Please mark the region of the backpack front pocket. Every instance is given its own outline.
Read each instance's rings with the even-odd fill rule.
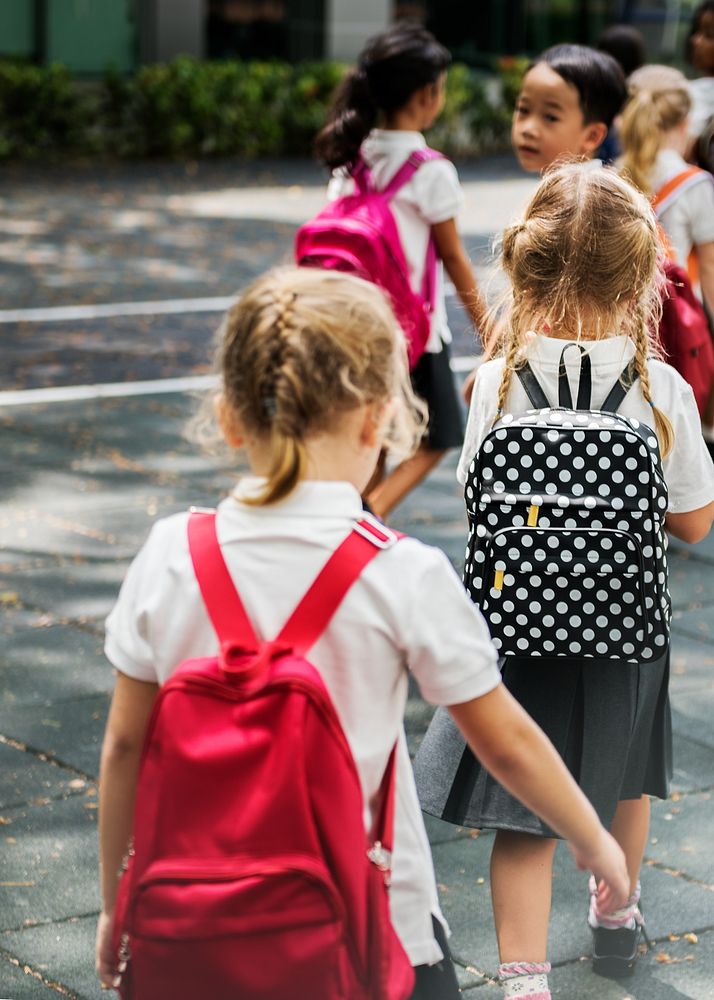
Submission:
[[[487,621],[494,642],[502,656],[535,656],[639,660],[646,645],[647,625],[644,609],[644,580],[642,556],[638,540],[628,532],[614,529],[518,528],[504,528],[491,536],[487,545],[480,607]]]
[[[345,928],[341,902],[327,873],[310,858],[296,856],[282,859],[184,859],[158,862],[150,866],[139,883],[129,920],[130,1000],[193,1000],[201,996],[222,1000],[253,996],[273,1000],[282,1000],[289,995],[319,998],[348,997],[344,990]]]

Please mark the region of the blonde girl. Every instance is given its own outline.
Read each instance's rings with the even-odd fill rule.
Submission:
[[[658,278],[660,252],[655,218],[646,199],[614,171],[572,164],[548,171],[521,220],[503,234],[502,264],[511,284],[500,355],[479,368],[458,475],[473,498],[474,458],[497,417],[523,413],[532,406],[515,372],[527,361],[551,404],[557,406],[559,365],[564,344],[572,341],[587,350],[591,364],[593,409],[598,409],[625,367],[633,361],[638,377],[618,411],[656,428],[669,492],[668,531],[690,543],[705,537],[714,517],[714,469],[703,444],[692,390],[670,366],[652,358],[649,331],[655,327],[660,305]],[[605,659],[531,658],[504,657],[501,665],[505,685],[543,728],[599,814],[623,848],[628,861],[629,899],[616,913],[591,886],[590,921],[599,958],[598,972],[630,973],[636,960],[639,930],[639,872],[648,829],[650,796],[667,797],[671,738],[668,699],[668,653],[644,664]],[[505,995],[549,999],[547,949],[553,855],[556,844],[552,831],[507,793],[466,748],[448,717],[438,710],[414,764],[423,808],[454,823],[497,829],[492,856],[492,894]],[[544,645],[561,626],[556,603],[548,604],[544,589],[541,627]],[[489,531],[486,514],[476,498],[468,501],[477,531]],[[586,592],[573,594],[569,604],[581,621],[589,614]],[[575,383],[579,373],[579,350],[564,353],[569,380]],[[576,460],[561,481],[577,478]],[[651,573],[655,553],[644,549]]]
[[[401,335],[382,294],[372,285],[339,273],[289,269],[270,273],[254,283],[225,317],[218,356],[221,389],[214,405],[227,444],[245,453],[251,471],[217,507],[217,532],[223,555],[259,637],[275,637],[329,556],[364,515],[360,497],[383,445],[412,445],[420,438]],[[579,864],[602,875],[605,898],[621,902],[628,888],[623,856],[543,735],[503,687],[485,625],[443,553],[409,538],[382,550],[354,584],[309,657],[323,677],[352,750],[364,792],[366,826],[392,746],[398,740],[395,842],[390,909],[396,930],[416,970],[415,999],[455,1000],[459,990],[450,960],[429,849],[414,786],[403,726],[410,670],[429,701],[449,707],[473,749],[498,778],[568,840]],[[106,626],[106,652],[118,675],[102,753],[100,792],[100,836],[102,907],[97,936],[96,964],[100,980],[110,986],[117,968],[109,941],[120,861],[127,847],[143,736],[157,689],[186,657],[215,654],[217,641],[196,587],[186,540],[187,512],[158,521],[130,569]]]

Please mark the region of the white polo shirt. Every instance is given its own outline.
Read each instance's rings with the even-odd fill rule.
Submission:
[[[307,655],[326,683],[355,758],[365,797],[365,828],[372,825],[371,805],[378,790],[391,749],[398,738],[396,819],[391,900],[393,922],[413,965],[432,964],[443,957],[432,933],[431,914],[441,920],[430,850],[416,793],[403,727],[410,670],[426,699],[435,704],[458,704],[486,694],[500,683],[495,651],[480,613],[474,608],[445,554],[410,537],[377,555],[347,594],[327,630]],[[230,497],[218,506],[217,531],[226,563],[258,636],[274,638],[321,568],[363,513],[358,491],[345,482],[305,482],[282,502],[266,507],[250,507]],[[135,679],[164,682],[183,659],[214,654],[218,645],[200,597],[189,554],[186,535],[187,512],[156,521],[145,544],[130,567],[115,606],[106,621],[106,656],[116,668]],[[242,479],[236,497],[255,489],[260,480]]]
[[[691,388],[672,367],[660,361],[650,360],[648,364],[653,403],[671,420],[674,432],[674,449],[663,461],[663,470],[669,493],[669,510],[674,513],[688,512],[703,507],[714,500],[714,466],[702,437],[700,418]],[[464,485],[472,459],[495,421],[498,392],[505,359],[497,358],[480,366],[474,386],[464,443],[457,471],[458,481]],[[603,340],[589,342],[588,349],[592,366],[592,408],[598,409],[635,352],[634,344],[628,336],[614,336]],[[558,368],[562,350],[567,341],[540,335],[533,337],[526,350],[529,362],[550,403],[555,406],[558,399]],[[644,398],[638,380],[625,397],[617,412],[651,426],[653,422],[651,408]],[[504,412],[518,414],[533,408],[518,378],[513,375]],[[576,394],[579,368],[579,352],[571,348],[564,357],[574,399]]]
[[[714,114],[714,77],[705,76],[689,81],[689,90],[692,101],[692,106],[689,117],[688,130],[690,136],[697,138],[702,134],[709,120]]]
[[[463,205],[464,197],[455,166],[448,159],[436,159],[421,165],[413,176],[392,199],[391,206],[409,269],[410,285],[415,292],[421,291],[431,226],[455,218]],[[376,189],[383,190],[413,151],[428,147],[424,136],[418,131],[373,129],[363,144],[360,152],[372,173]],[[426,347],[427,352],[440,353],[442,341],[450,344],[452,336],[448,326],[444,294],[443,264],[439,259],[437,263],[437,277],[435,293],[435,308],[432,316],[431,335]],[[332,200],[353,192],[354,184],[352,178],[342,170],[336,170],[328,187],[328,199]]]
[[[692,249],[714,241],[714,183],[710,174],[702,171],[701,178],[677,191],[670,204],[658,215],[680,265],[686,269],[688,257]],[[691,167],[675,150],[668,149],[659,151],[653,170],[651,181],[653,191],[657,191],[673,178]]]

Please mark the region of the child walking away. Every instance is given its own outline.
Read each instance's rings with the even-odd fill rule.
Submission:
[[[697,411],[690,387],[666,364],[650,358],[649,332],[660,308],[657,222],[645,197],[612,170],[569,164],[546,173],[521,222],[504,231],[501,262],[512,284],[503,355],[479,367],[458,474],[465,487],[470,530],[465,567],[466,587],[483,612],[500,653],[504,684],[550,737],[567,766],[626,853],[630,883],[627,903],[613,908],[592,883],[589,913],[595,971],[615,977],[633,971],[641,929],[639,870],[648,833],[649,796],[667,797],[670,766],[671,729],[668,696],[670,603],[667,585],[665,529],[691,543],[705,537],[714,517],[714,470],[701,437]],[[544,982],[555,839],[550,828],[515,800],[473,755],[447,716],[438,709],[414,763],[422,808],[453,823],[496,830],[490,875],[505,995],[550,997]],[[517,988],[512,985],[513,962],[519,971]]]
[[[470,745],[499,780],[569,841],[579,866],[595,873],[607,907],[620,906],[628,893],[624,858],[550,744],[502,685],[488,631],[443,553],[391,531],[363,514],[361,496],[382,447],[416,440],[420,437],[398,326],[377,286],[351,276],[302,268],[274,272],[254,282],[225,318],[219,355],[218,420],[228,444],[245,452],[252,471],[214,513],[180,514],[158,521],[126,576],[117,604],[107,620],[106,652],[118,675],[102,752],[100,792],[101,912],[97,936],[97,971],[105,986],[119,978],[125,1000],[284,999],[290,996],[324,1000],[454,1000],[459,995],[402,725],[410,670],[427,699],[449,707]],[[134,845],[120,888],[116,874],[132,836]],[[391,884],[388,917],[385,876],[391,866]]]
[[[624,155],[619,165],[626,176],[651,198],[665,237],[669,256],[678,269],[672,273],[661,332],[663,345],[671,362],[693,387],[702,416],[704,434],[714,448],[714,351],[707,317],[692,298],[690,286],[700,284],[702,296],[711,316],[714,306],[714,183],[709,172],[686,163],[684,156],[688,142],[688,125],[691,102],[687,80],[677,69],[652,64],[637,71],[629,79],[630,96],[622,115],[621,134]],[[670,313],[680,305],[681,298],[686,298],[683,323],[670,323]]]
[[[429,421],[426,437],[416,454],[386,475],[383,462],[366,493],[370,506],[381,518],[387,516],[397,503],[435,467],[447,449],[462,445],[463,425],[449,359],[450,334],[445,310],[443,272],[444,267],[477,330],[482,321],[482,301],[456,227],[456,217],[464,198],[453,163],[428,148],[422,132],[433,124],[443,107],[449,54],[421,25],[400,23],[369,41],[354,68],[339,87],[328,121],[317,139],[318,157],[334,171],[327,196],[336,202],[297,236],[297,262],[348,268],[344,253],[336,259],[330,251],[347,224],[353,270],[387,288],[410,343],[414,391],[428,403]],[[380,221],[371,225],[390,246],[387,265],[365,263],[365,257],[354,252],[355,226],[365,213],[365,196],[381,192]],[[322,228],[322,240],[316,245],[314,224],[329,218],[329,232]],[[418,296],[417,322],[404,307]],[[406,288],[390,287],[402,281]]]

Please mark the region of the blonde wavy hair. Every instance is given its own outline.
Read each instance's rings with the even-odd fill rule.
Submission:
[[[216,358],[220,389],[229,413],[236,414],[245,430],[265,439],[273,458],[264,491],[243,501],[257,505],[272,504],[287,496],[305,476],[307,464],[307,442],[311,436],[333,429],[345,413],[365,403],[385,404],[397,400],[386,434],[385,446],[400,456],[411,454],[420,443],[426,420],[426,407],[412,394],[403,334],[384,295],[374,284],[346,274],[315,269],[287,267],[270,271],[251,284],[227,313],[218,332],[219,343]]]
[[[524,363],[528,331],[551,330],[552,335],[583,343],[617,334],[626,334],[635,342],[635,364],[644,398],[652,407],[662,455],[669,455],[675,437],[668,417],[653,405],[647,357],[660,352],[651,333],[657,330],[661,313],[662,256],[655,217],[647,199],[614,170],[575,163],[557,166],[546,173],[520,222],[504,230],[500,259],[511,284],[504,308],[490,315],[491,330],[498,330],[497,340],[491,333],[492,351],[506,358],[497,403],[499,416],[505,407],[514,371]]]
[[[619,125],[619,134],[624,153],[618,164],[623,173],[644,193],[652,194],[652,172],[665,134],[682,123],[690,113],[691,103],[687,80],[681,72],[671,67],[662,65],[647,65],[634,72],[628,79],[629,98],[623,110]]]

